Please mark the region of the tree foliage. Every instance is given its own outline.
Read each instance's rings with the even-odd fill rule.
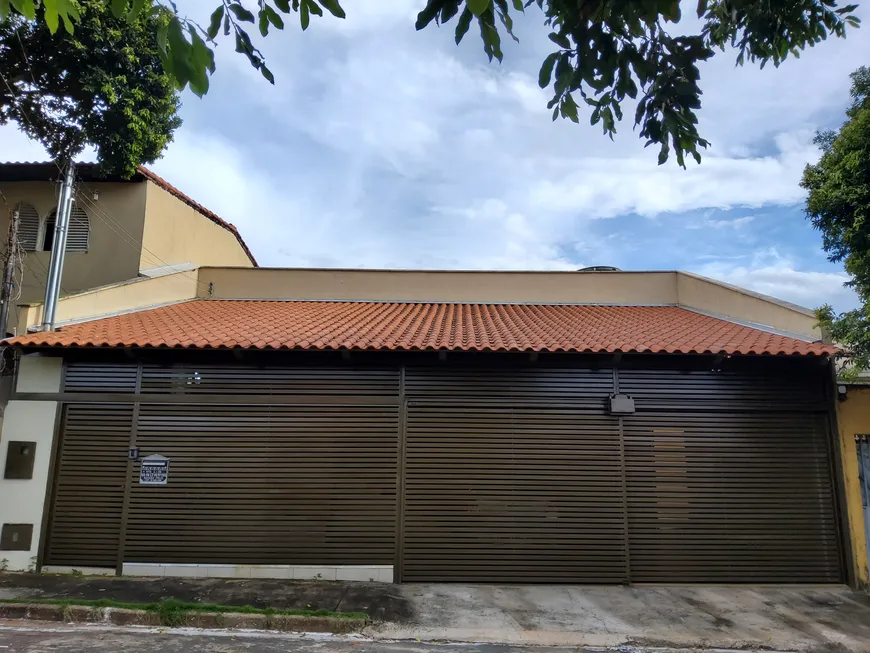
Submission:
[[[128,20],[116,18],[103,0],[77,0],[68,13],[60,14],[50,8],[59,6],[50,0],[26,14],[9,15],[0,25],[0,124],[14,122],[28,135],[43,144],[55,160],[65,160],[79,154],[86,145],[95,146],[104,171],[130,176],[138,164],[157,160],[180,124],[178,92],[172,79],[164,70],[158,53],[157,32],[171,22],[170,13],[156,6]],[[75,31],[65,35],[56,34],[59,16],[71,31]]]
[[[700,151],[710,144],[698,133],[696,111],[701,105],[699,64],[727,47],[735,48],[737,63],[777,64],[832,35],[842,38],[848,26],[857,27],[856,5],[839,6],[835,0],[698,0],[696,11],[700,24],[699,33],[670,35],[668,28],[682,20],[680,0],[420,0],[423,5],[416,22],[417,29],[455,21],[455,39],[458,44],[476,23],[487,57],[502,61],[501,35],[515,39],[513,17],[529,9],[543,12],[555,50],[543,62],[539,76],[540,86],[554,91],[549,104],[554,120],[560,116],[579,123],[581,111],[587,111],[592,125],[600,124],[604,133],[612,138],[627,102],[635,107],[634,124],[645,144],[659,146],[659,163],[664,163],[672,152],[683,167],[687,153],[700,162]],[[231,38],[236,48],[272,84],[275,80],[261,52],[254,45],[245,25],[251,23],[264,38],[271,29],[284,29],[284,16],[296,12],[302,29],[308,29],[312,16],[346,17],[338,0],[221,0],[205,24],[179,16],[172,0],[165,0],[171,7],[169,21],[158,28],[159,53],[164,66],[181,89],[188,85],[200,97],[208,91],[209,77],[215,70],[213,48],[220,39]],[[82,0],[0,0],[0,18],[17,12],[32,20],[37,14],[37,3],[44,8],[44,19],[53,34],[61,26],[71,34],[78,20],[76,7]],[[104,0],[116,18],[133,18],[163,0]]]
[[[861,308],[837,315],[829,305],[819,309],[820,323],[829,329],[834,340],[847,346],[859,369],[870,368],[870,67],[861,67],[851,75],[852,82],[851,91],[852,103],[846,112],[847,120],[839,130],[817,133],[815,141],[822,151],[820,162],[806,167],[801,184],[808,192],[806,212],[814,227],[822,232],[823,246],[831,261],[843,262],[862,304]]]

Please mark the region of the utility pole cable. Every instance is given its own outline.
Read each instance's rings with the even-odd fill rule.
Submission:
[[[3,276],[2,287],[0,287],[0,300],[2,304],[0,308],[0,338],[5,338],[8,331],[9,308],[12,301],[13,293],[14,275],[18,245],[19,210],[15,209],[11,214],[7,243],[7,248]]]

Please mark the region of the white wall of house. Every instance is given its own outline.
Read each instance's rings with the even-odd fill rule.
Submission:
[[[49,472],[51,464],[51,454],[59,402],[51,401],[10,400],[6,406],[0,436],[0,473],[5,476],[6,460],[10,441],[35,442],[36,446],[32,478],[19,480],[0,477],[0,524],[33,524],[33,533],[29,551],[0,550],[0,566],[12,570],[26,570],[35,566],[41,532],[46,493],[49,483]],[[60,358],[52,358],[35,355],[22,356],[19,362],[16,391],[20,393],[30,392],[57,393],[60,389],[62,362]]]

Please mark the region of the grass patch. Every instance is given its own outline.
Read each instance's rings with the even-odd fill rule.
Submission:
[[[251,606],[234,606],[180,601],[173,599],[164,600],[158,603],[131,603],[105,599],[94,600],[51,598],[31,598],[23,597],[12,599],[0,599],[0,603],[19,603],[67,606],[85,606],[95,608],[115,608],[146,611],[158,614],[162,625],[169,626],[177,626],[183,623],[185,615],[192,613],[217,613],[260,614],[268,616],[288,616],[329,617],[341,619],[369,619],[366,613],[350,613],[321,610],[258,608]]]

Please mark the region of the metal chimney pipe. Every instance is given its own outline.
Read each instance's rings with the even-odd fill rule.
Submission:
[[[50,331],[54,329],[56,310],[61,287],[61,280],[65,254],[68,230],[73,201],[73,185],[75,174],[74,162],[69,161],[65,169],[56,218],[48,276],[46,282],[46,291],[43,312],[43,318],[42,331]]]

